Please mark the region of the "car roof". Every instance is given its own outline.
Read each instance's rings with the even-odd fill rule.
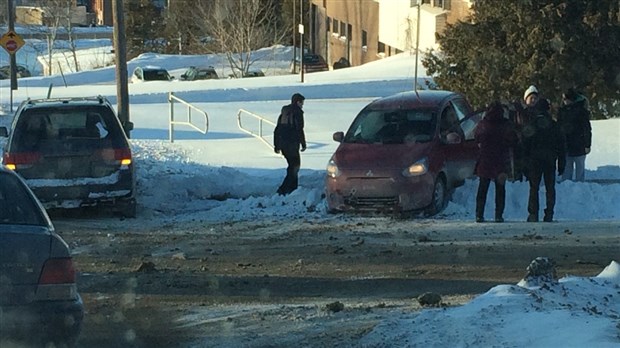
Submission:
[[[84,97],[62,98],[52,98],[32,99],[28,99],[22,102],[22,107],[25,108],[42,107],[57,106],[80,105],[102,105],[111,106],[110,102],[105,97],[101,96],[94,96],[92,97]]]
[[[448,99],[459,97],[463,97],[459,93],[451,91],[441,90],[420,90],[416,92],[412,91],[403,92],[378,99],[369,104],[367,107],[376,109],[393,108],[397,105],[404,108],[413,108],[418,107],[429,108],[438,107]]]
[[[147,66],[138,67],[140,68],[144,71],[161,71],[161,70],[165,71],[167,70],[163,68],[158,66],[151,65],[147,65]]]

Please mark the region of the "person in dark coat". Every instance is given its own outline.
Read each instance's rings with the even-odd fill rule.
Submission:
[[[567,149],[566,163],[567,167],[562,176],[562,180],[572,180],[573,172],[575,173],[575,181],[583,182],[585,178],[585,161],[586,155],[590,153],[592,136],[590,120],[590,112],[588,107],[586,98],[578,93],[572,88],[566,91],[563,96],[563,103],[558,112],[558,123],[566,139]]]
[[[475,132],[475,140],[478,144],[479,148],[479,153],[478,160],[476,164],[476,174],[479,178],[479,184],[476,199],[476,222],[484,222],[484,212],[488,190],[492,180],[495,184],[495,222],[504,222],[503,213],[505,205],[505,183],[508,175],[510,156],[510,149],[516,146],[517,136],[512,124],[504,115],[504,109],[500,102],[496,101],[490,105],[483,119],[478,125]]]
[[[528,205],[528,222],[537,222],[539,215],[539,190],[541,179],[544,179],[546,194],[546,207],[544,210],[544,222],[552,222],[553,218],[556,195],[555,192],[555,181],[556,161],[557,167],[558,175],[562,175],[565,168],[565,143],[563,135],[559,127],[552,117],[549,111],[550,108],[549,103],[545,98],[539,101],[540,107],[538,115],[525,126],[523,130],[523,139],[525,160],[527,164],[527,174],[530,186]]]
[[[286,177],[276,192],[281,195],[286,195],[298,188],[298,174],[301,162],[300,153],[300,146],[302,152],[306,150],[306,143],[304,131],[304,125],[303,106],[305,97],[298,93],[294,93],[291,99],[291,104],[282,107],[276,126],[274,133],[274,151],[283,155],[286,159],[288,165]]]

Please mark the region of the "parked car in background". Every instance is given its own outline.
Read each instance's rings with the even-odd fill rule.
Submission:
[[[248,70],[247,72],[243,73],[237,73],[237,75],[233,74],[229,74],[228,78],[236,78],[240,76],[243,78],[262,77],[266,76],[262,70]]]
[[[329,67],[325,60],[321,55],[309,53],[305,53],[303,57],[303,63],[304,73],[308,73],[324,71],[328,71]],[[291,73],[299,73],[300,66],[299,59],[297,59],[296,64],[291,63]]]
[[[22,65],[17,65],[16,68],[17,77],[19,78],[26,77],[30,77],[31,73],[28,68]],[[10,78],[10,66],[9,65],[0,67],[0,79],[6,79]]]
[[[156,66],[146,66],[135,68],[133,72],[131,81],[134,83],[150,81],[168,81],[172,80],[172,78],[166,69]]]
[[[334,62],[333,67],[334,70],[345,68],[347,68],[351,66],[349,61],[344,57],[341,57],[338,61]]]
[[[478,149],[474,139],[474,130],[481,118],[481,113],[473,114],[469,103],[460,94],[447,91],[426,91],[406,92],[378,99],[366,106],[356,117],[346,134],[339,132],[334,133],[333,139],[341,143],[328,163],[325,182],[327,207],[330,212],[349,211],[396,212],[423,211],[428,215],[433,215],[441,211],[447,203],[449,192],[473,175]]]
[[[180,79],[186,81],[202,80],[213,79],[217,79],[219,78],[213,66],[204,67],[200,67],[190,66],[180,77]]]
[[[0,127],[0,135],[8,137],[3,157],[3,164],[21,175],[46,208],[77,208],[87,206],[111,207],[115,211],[127,217],[134,217],[136,213],[136,181],[134,164],[128,140],[111,104],[106,98],[100,96],[89,98],[76,98],[25,100],[17,109],[10,132],[4,127]]]
[[[68,245],[56,232],[45,210],[23,180],[14,172],[0,165],[0,346],[22,347],[22,342],[35,347],[75,347],[82,327],[84,312],[84,306],[76,285],[76,273]]]

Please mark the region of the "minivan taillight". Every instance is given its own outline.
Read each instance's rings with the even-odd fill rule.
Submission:
[[[131,150],[127,148],[119,149],[113,149],[109,148],[100,150],[101,157],[106,163],[111,164],[120,165],[121,167],[126,169],[132,162],[132,157]]]
[[[52,259],[48,259],[45,263],[39,279],[39,285],[58,284],[75,283],[76,277],[76,272],[71,258],[56,258]]]
[[[37,152],[18,152],[12,153],[8,152],[3,155],[3,164],[8,168],[12,170],[29,167],[33,164],[37,162],[41,158],[41,154]]]
[[[123,149],[115,149],[115,159],[119,161],[122,166],[129,166],[132,162],[132,157],[131,150],[127,148]]]

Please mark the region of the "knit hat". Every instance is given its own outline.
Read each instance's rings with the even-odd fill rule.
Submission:
[[[305,97],[299,93],[294,93],[291,98],[292,104],[295,104],[300,101],[303,102],[305,99]]]
[[[532,85],[528,87],[528,88],[524,93],[523,99],[526,100],[527,98],[530,94],[534,94],[538,95],[539,93],[537,87],[533,85]]]

